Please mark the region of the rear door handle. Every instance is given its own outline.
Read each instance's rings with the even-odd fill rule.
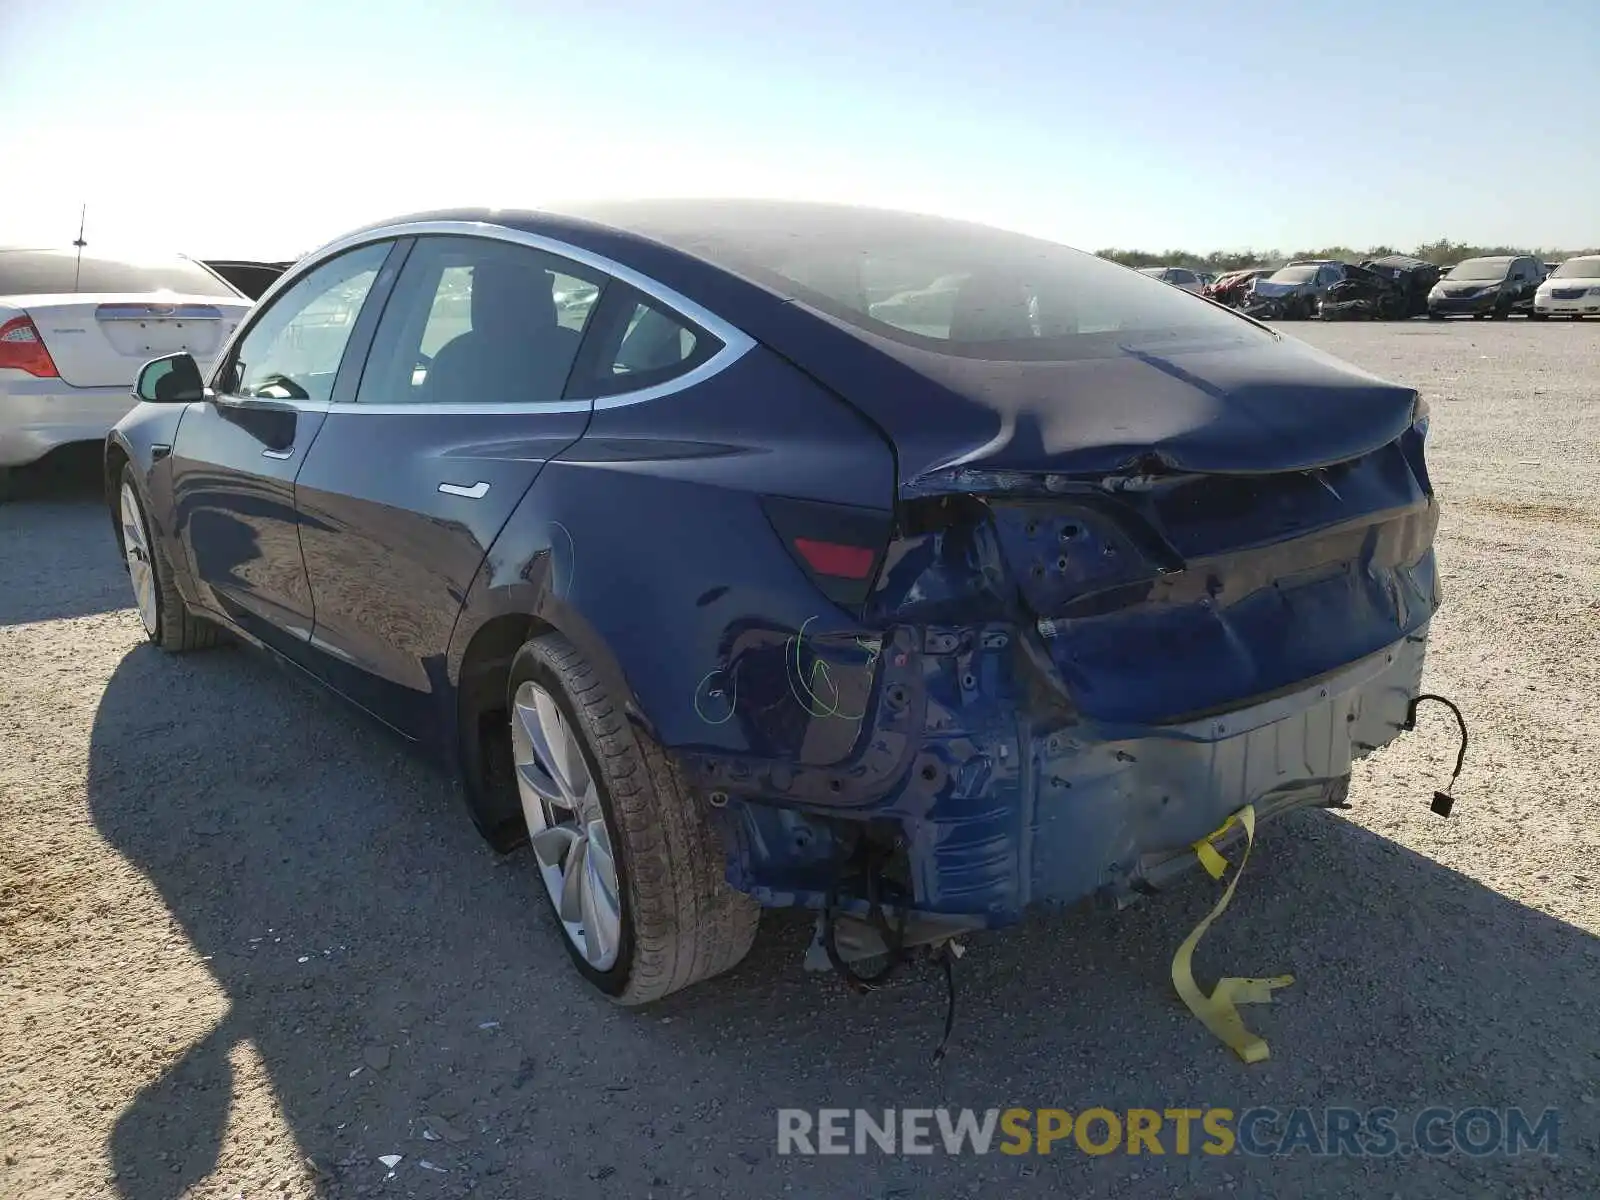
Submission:
[[[293,457],[294,451],[293,447],[281,450],[265,449],[261,452],[263,457],[279,460],[287,460]]]
[[[486,495],[490,487],[489,482],[480,481],[470,486],[445,482],[439,484],[438,491],[444,494],[473,499],[481,498]]]

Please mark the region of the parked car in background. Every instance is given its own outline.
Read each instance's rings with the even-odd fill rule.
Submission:
[[[1265,277],[1252,281],[1242,298],[1241,308],[1248,315],[1261,319],[1309,319],[1318,316],[1321,299],[1334,285],[1346,278],[1346,264],[1329,260],[1306,260],[1291,263]]]
[[[1517,311],[1538,319],[1544,315],[1535,310],[1535,294],[1542,280],[1540,261],[1530,256],[1491,256],[1465,260],[1454,267],[1431,290],[1428,297],[1428,315],[1435,320],[1457,315],[1468,315],[1477,318],[1503,319]]]
[[[205,266],[222,277],[243,295],[252,300],[258,299],[292,263],[288,262],[266,262],[247,260],[204,260]]]
[[[1343,278],[1328,289],[1318,300],[1318,315],[1325,320],[1350,319],[1393,319],[1404,315],[1405,297],[1393,279],[1386,274],[1365,267],[1346,264]]]
[[[1441,276],[1440,269],[1429,262],[1409,256],[1396,254],[1363,261],[1362,267],[1387,279],[1400,296],[1399,309],[1389,315],[1406,318],[1425,315],[1428,310],[1428,295]]]
[[[66,444],[102,441],[113,424],[135,404],[130,391],[141,365],[154,356],[184,350],[209,365],[250,305],[229,283],[199,263],[179,256],[119,257],[53,249],[0,248],[0,493],[9,485],[11,472]]]
[[[251,312],[208,374],[184,351],[153,360],[139,376],[140,405],[106,439],[108,509],[148,640],[171,652],[211,645],[219,627],[288,660],[459,767],[475,824],[500,851],[531,842],[533,891],[583,979],[620,1003],[643,1004],[732,967],[752,945],[759,905],[811,908],[833,968],[1019,920],[1030,906],[1132,899],[1195,867],[1194,845],[1249,803],[1261,818],[1344,802],[1353,763],[1406,729],[1439,596],[1433,544],[1438,514],[1424,459],[1428,413],[1418,394],[1094,256],[1036,238],[928,216],[792,202],[599,203],[564,213],[474,210],[432,213],[362,229],[308,256]]]
[[[1269,267],[1245,268],[1222,273],[1206,288],[1205,295],[1218,302],[1231,307],[1239,307],[1252,281],[1272,274],[1274,269]]]
[[[1583,317],[1600,315],[1600,255],[1572,257],[1556,267],[1535,291],[1534,314],[1538,316],[1561,316],[1579,320]]]
[[[1175,266],[1155,266],[1138,269],[1140,273],[1186,291],[1198,294],[1204,291],[1204,283],[1196,272],[1186,268]]]

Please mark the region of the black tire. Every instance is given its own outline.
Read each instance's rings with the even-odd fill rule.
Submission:
[[[533,681],[552,695],[578,740],[596,790],[615,857],[622,911],[622,935],[616,964],[603,972],[589,964],[564,930],[559,934],[580,974],[621,1006],[644,1005],[733,968],[748,954],[756,935],[760,905],[726,883],[724,850],[704,800],[690,792],[660,748],[640,737],[589,663],[563,634],[552,632],[528,641],[513,660],[508,683],[507,711],[515,714],[513,699],[522,683]]]
[[[1527,315],[1530,320],[1544,320],[1547,318],[1548,314],[1538,312],[1534,310],[1530,309],[1527,314]]]
[[[155,628],[146,630],[147,639],[165,652],[178,653],[212,648],[219,643],[221,631],[216,625],[192,613],[176,589],[173,569],[165,546],[153,531],[145,502],[131,464],[124,464],[121,487],[131,490],[149,546],[155,598]]]
[[[1427,315],[1430,320],[1440,321],[1445,320],[1445,315],[1442,313],[1430,310]]]
[[[13,497],[15,485],[13,468],[0,467],[0,503],[4,503]]]

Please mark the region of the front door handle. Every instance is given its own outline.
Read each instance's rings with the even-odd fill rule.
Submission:
[[[263,457],[279,460],[287,460],[293,457],[294,451],[293,447],[281,450],[273,449],[265,449],[261,452]]]
[[[488,482],[480,481],[470,486],[445,482],[439,484],[438,491],[444,494],[473,499],[481,498],[487,494],[490,486]]]

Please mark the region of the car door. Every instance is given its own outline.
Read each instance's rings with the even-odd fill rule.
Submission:
[[[583,435],[593,404],[561,398],[588,319],[608,279],[604,274],[507,234],[502,236],[429,235],[416,239],[389,297],[352,402],[334,402],[295,482],[300,536],[315,614],[313,646],[321,652],[314,667],[330,685],[408,736],[425,737],[434,729],[445,652],[468,588],[496,536],[543,466]]]
[[[370,297],[390,280],[381,278],[394,244],[387,242],[351,250],[313,268],[252,315],[217,367],[207,399],[189,405],[181,418],[171,454],[177,533],[202,602],[270,646],[301,661],[313,624],[311,595],[302,559],[294,497],[294,479],[323,422],[327,405],[341,386],[354,386],[345,352]]]
[[[1519,307],[1530,306],[1540,280],[1540,267],[1536,260],[1529,258],[1517,259],[1513,264],[1512,273],[1514,288],[1514,304]]]

